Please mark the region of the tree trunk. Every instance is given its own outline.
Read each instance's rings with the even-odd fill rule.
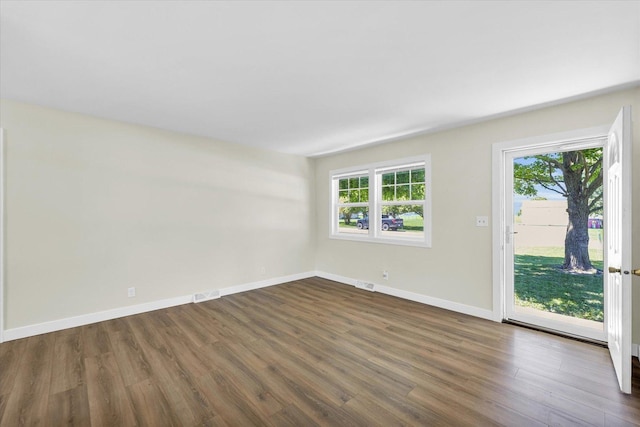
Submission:
[[[346,225],[350,225],[351,221],[351,214],[352,216],[351,209],[349,208],[344,208],[343,210],[344,220],[344,224]]]
[[[589,243],[588,224],[589,208],[588,204],[590,196],[583,191],[583,185],[582,170],[573,170],[571,166],[576,164],[576,152],[568,152],[563,154],[564,178],[567,189],[568,220],[569,218],[565,240],[565,257],[563,269],[569,272],[576,273],[587,273],[592,274],[596,272],[590,260],[588,249]]]

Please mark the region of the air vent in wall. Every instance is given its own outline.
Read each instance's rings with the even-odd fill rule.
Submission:
[[[354,285],[358,288],[366,290],[373,292],[375,291],[375,285],[372,283],[360,281],[356,281],[356,285]]]
[[[217,290],[210,290],[212,291],[207,291],[199,293],[194,294],[193,301],[195,303],[216,299],[220,297],[220,292]]]

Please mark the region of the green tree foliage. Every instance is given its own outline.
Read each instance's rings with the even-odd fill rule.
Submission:
[[[391,202],[398,201],[425,200],[425,171],[423,167],[418,169],[390,172],[382,174],[382,201]],[[385,205],[382,213],[396,217],[401,214],[413,212],[424,218],[424,210],[422,205],[410,205]]]
[[[514,163],[514,190],[517,194],[533,197],[537,196],[539,188],[558,193],[567,199],[569,221],[565,241],[565,258],[562,268],[570,272],[587,273],[592,273],[596,271],[590,261],[588,251],[588,219],[590,214],[602,214],[602,148],[597,148],[524,157],[524,161]]]

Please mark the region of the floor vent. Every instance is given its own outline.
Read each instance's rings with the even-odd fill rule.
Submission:
[[[220,292],[217,290],[210,290],[212,291],[207,291],[199,293],[194,294],[193,301],[195,303],[216,299],[220,297]]]
[[[356,287],[362,289],[373,292],[375,292],[375,286],[373,283],[358,281],[356,281]]]

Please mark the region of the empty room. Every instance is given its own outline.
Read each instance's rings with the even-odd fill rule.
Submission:
[[[479,426],[640,425],[640,1],[22,1],[0,1],[0,426]]]

